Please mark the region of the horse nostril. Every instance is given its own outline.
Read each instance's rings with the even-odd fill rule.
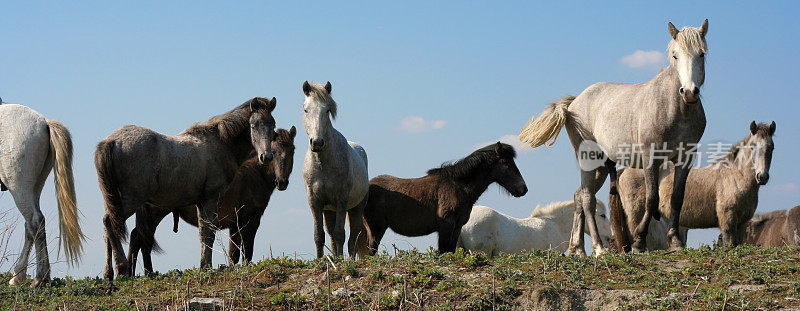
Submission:
[[[693,92],[694,95],[698,95],[699,93],[699,88],[694,88],[692,92]]]
[[[679,91],[682,95],[684,93],[684,89],[685,88],[681,87],[680,86]]]

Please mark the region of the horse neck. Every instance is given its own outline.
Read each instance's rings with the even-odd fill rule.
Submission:
[[[748,146],[741,149],[735,158],[732,163],[726,164],[724,168],[718,170],[728,174],[740,181],[739,184],[746,185],[746,190],[749,191],[757,190],[759,188],[759,184],[755,180],[755,169],[753,168],[752,157],[752,152]]]
[[[646,83],[653,89],[654,94],[658,94],[663,100],[659,101],[673,108],[680,109],[687,105],[682,105],[682,99],[680,98],[679,91],[681,85],[677,70],[673,64],[660,70],[655,77]],[[698,101],[697,106],[701,103]]]
[[[225,142],[220,139],[221,143],[229,149],[238,163],[242,163],[246,161],[254,150],[254,149],[250,140],[249,130],[244,132],[235,138],[227,142]]]
[[[327,147],[323,148],[323,150],[319,152],[312,152],[310,148],[307,152],[311,152],[313,158],[317,160],[320,163],[329,163],[341,160],[343,156],[342,145],[348,145],[349,146],[345,137],[331,125],[330,126],[325,133],[328,133],[327,137],[324,137]]]
[[[456,180],[456,182],[462,184],[465,194],[465,198],[471,207],[486,190],[490,184],[495,181],[490,178],[488,169],[475,168],[475,172],[470,174],[467,178]]]

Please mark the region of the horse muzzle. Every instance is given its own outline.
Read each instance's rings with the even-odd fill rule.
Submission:
[[[683,98],[685,102],[689,104],[696,104],[699,98],[699,93],[700,91],[698,87],[694,87],[688,88],[680,87],[679,92]]]
[[[289,182],[288,184],[288,179],[275,179],[276,187],[279,191],[283,191],[287,189]]]
[[[319,138],[317,139],[310,139],[310,147],[311,151],[315,152],[319,152],[322,151],[323,147],[324,147],[325,143],[324,139]]]
[[[769,174],[767,173],[757,173],[755,177],[756,180],[759,185],[766,185],[769,179]]]
[[[525,195],[528,191],[528,190],[527,186],[523,184],[523,185],[516,187],[515,191],[511,194],[515,197],[521,197]]]
[[[273,158],[273,156],[272,152],[267,152],[260,154],[258,158],[260,163],[260,164],[264,165],[269,163]]]

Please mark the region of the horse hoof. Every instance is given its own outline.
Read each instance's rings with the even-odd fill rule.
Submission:
[[[27,280],[27,275],[23,274],[21,274],[19,275],[14,277],[7,283],[11,286],[14,286],[19,285],[23,283]]]
[[[49,282],[49,280],[48,279],[44,279],[34,278],[30,286],[32,288],[37,288],[41,287],[45,284]]]
[[[594,257],[598,257],[602,256],[602,255],[607,253],[607,251],[606,250],[602,248],[599,248],[594,250],[593,255]]]

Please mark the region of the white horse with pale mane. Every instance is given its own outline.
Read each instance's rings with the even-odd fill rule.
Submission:
[[[48,256],[45,228],[45,220],[40,208],[40,196],[45,182],[52,169],[55,174],[55,184],[59,215],[59,225],[61,233],[59,247],[63,246],[67,261],[71,264],[76,264],[82,251],[83,234],[79,226],[72,169],[72,144],[70,134],[64,125],[57,121],[47,119],[41,114],[28,107],[14,104],[0,105],[0,178],[3,190],[7,189],[11,193],[17,207],[25,219],[25,239],[22,249],[14,266],[14,275],[8,283],[14,286],[25,281],[27,277],[26,272],[31,249],[35,244],[37,264],[37,272],[31,286],[36,287],[49,281],[50,277],[50,264]]]
[[[568,96],[547,106],[539,117],[532,118],[520,133],[520,139],[534,147],[553,144],[561,129],[565,126],[581,168],[581,184],[574,196],[576,206],[569,253],[585,256],[583,236],[585,221],[592,239],[592,248],[597,256],[605,252],[598,231],[594,215],[595,211],[596,193],[601,187],[610,171],[618,164],[630,167],[644,168],[647,209],[641,222],[636,228],[632,249],[636,252],[646,250],[646,237],[651,216],[659,220],[659,169],[666,161],[677,163],[684,161],[692,153],[686,151],[699,141],[705,129],[706,119],[700,97],[700,90],[705,78],[705,54],[707,47],[705,38],[708,28],[707,19],[700,28],[686,27],[679,31],[669,22],[668,29],[672,39],[668,45],[669,66],[661,71],[650,81],[642,83],[597,83],[587,88],[577,97]],[[674,190],[671,195],[672,222],[668,234],[671,247],[678,249],[684,247],[683,239],[679,235],[679,221],[687,177],[691,165],[677,165],[674,174]],[[596,162],[580,158],[579,148],[587,147],[600,148],[607,157],[605,164],[584,166]],[[612,193],[616,186],[612,176]]]
[[[569,242],[573,219],[574,201],[552,202],[545,207],[537,206],[529,217],[524,219],[515,218],[504,214],[485,206],[474,206],[471,212],[469,220],[461,229],[458,246],[473,252],[482,252],[490,256],[495,256],[501,253],[510,254],[533,250],[547,250],[563,253],[567,248]],[[665,218],[661,221],[651,222],[647,242],[648,250],[659,250],[668,248],[666,234],[669,226]],[[610,223],[606,213],[605,204],[598,200],[597,204],[598,210],[595,216],[601,240],[607,244],[612,237]],[[682,228],[683,238],[687,229]]]

